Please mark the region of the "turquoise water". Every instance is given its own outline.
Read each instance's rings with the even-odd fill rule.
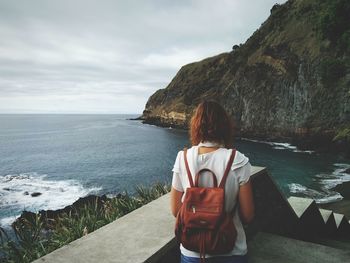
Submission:
[[[72,203],[77,199],[88,194],[115,194],[125,191],[133,192],[135,185],[147,185],[157,182],[170,182],[172,166],[178,150],[189,144],[186,131],[156,127],[127,119],[137,115],[0,115],[0,225],[8,225],[24,209],[35,211],[42,209],[58,209]],[[339,155],[321,154],[306,151],[302,152],[290,145],[244,140],[237,140],[236,148],[250,158],[252,165],[265,166],[286,195],[310,196],[320,202],[327,202],[341,199],[340,194],[328,190],[333,186],[344,181],[350,181],[350,175],[343,172],[350,167],[350,161]],[[30,195],[35,192],[42,194],[36,197]]]

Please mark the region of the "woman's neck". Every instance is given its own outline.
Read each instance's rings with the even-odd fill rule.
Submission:
[[[209,141],[204,141],[202,142],[201,142],[197,145],[200,147],[215,148],[225,147],[223,145],[217,142]]]

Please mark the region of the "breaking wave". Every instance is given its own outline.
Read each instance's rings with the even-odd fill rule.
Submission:
[[[102,188],[99,187],[85,188],[82,184],[75,180],[52,180],[46,179],[47,175],[33,172],[31,173],[9,174],[10,175],[0,176],[0,210],[10,210],[12,214],[3,216],[0,220],[0,225],[4,226],[12,223],[20,214],[23,210],[32,211],[46,210],[50,209],[53,210],[60,209],[75,202],[79,198],[91,194],[97,194]]]
[[[315,175],[313,179],[319,184],[321,190],[316,190],[297,183],[292,183],[288,185],[291,193],[296,194],[300,194],[307,197],[314,199],[318,203],[327,203],[342,200],[343,198],[341,194],[333,190],[332,189],[336,186],[345,182],[350,181],[350,174],[345,171],[350,168],[350,164],[335,163],[333,172],[329,174],[324,173]]]
[[[268,141],[258,140],[245,138],[241,138],[242,140],[249,141],[257,143],[261,143],[271,145],[273,149],[282,150],[290,150],[294,152],[306,153],[310,154],[314,153],[314,151],[308,150],[301,150],[296,147],[297,146],[292,145],[289,143],[274,142]]]

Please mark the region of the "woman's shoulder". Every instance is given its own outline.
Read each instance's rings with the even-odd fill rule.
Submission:
[[[236,160],[240,160],[245,158],[249,158],[247,157],[246,157],[244,153],[240,152],[237,148],[220,148],[222,151],[229,155],[233,152],[231,151],[234,150],[235,152],[235,158]]]
[[[193,146],[189,147],[184,147],[183,149],[179,150],[177,154],[177,158],[181,157],[182,156],[183,156],[185,149],[187,152],[188,153],[194,151],[195,151],[195,150],[197,146]]]
[[[182,149],[177,152],[176,161],[174,162],[179,163],[181,162],[179,161],[184,159],[184,153],[186,149],[187,153],[187,159],[189,155],[193,155],[196,151],[196,146],[193,146],[189,148],[186,147]]]
[[[187,151],[187,155],[193,155],[197,153],[198,153],[198,146],[196,145],[189,147],[184,147],[183,149],[179,150],[177,154],[177,158],[181,158],[184,154],[185,150]]]
[[[231,170],[235,170],[242,167],[247,167],[249,164],[249,158],[243,153],[236,149],[234,149],[235,151],[235,155],[233,163],[231,167]],[[231,153],[232,153],[232,150],[230,149],[226,149]]]

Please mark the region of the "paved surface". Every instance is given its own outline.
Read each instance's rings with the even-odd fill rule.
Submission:
[[[258,233],[251,242],[248,243],[248,247],[250,260],[249,263],[263,263],[267,262],[272,263],[324,263],[341,263],[350,262],[350,250],[339,249],[317,244],[283,237],[266,233]]]

